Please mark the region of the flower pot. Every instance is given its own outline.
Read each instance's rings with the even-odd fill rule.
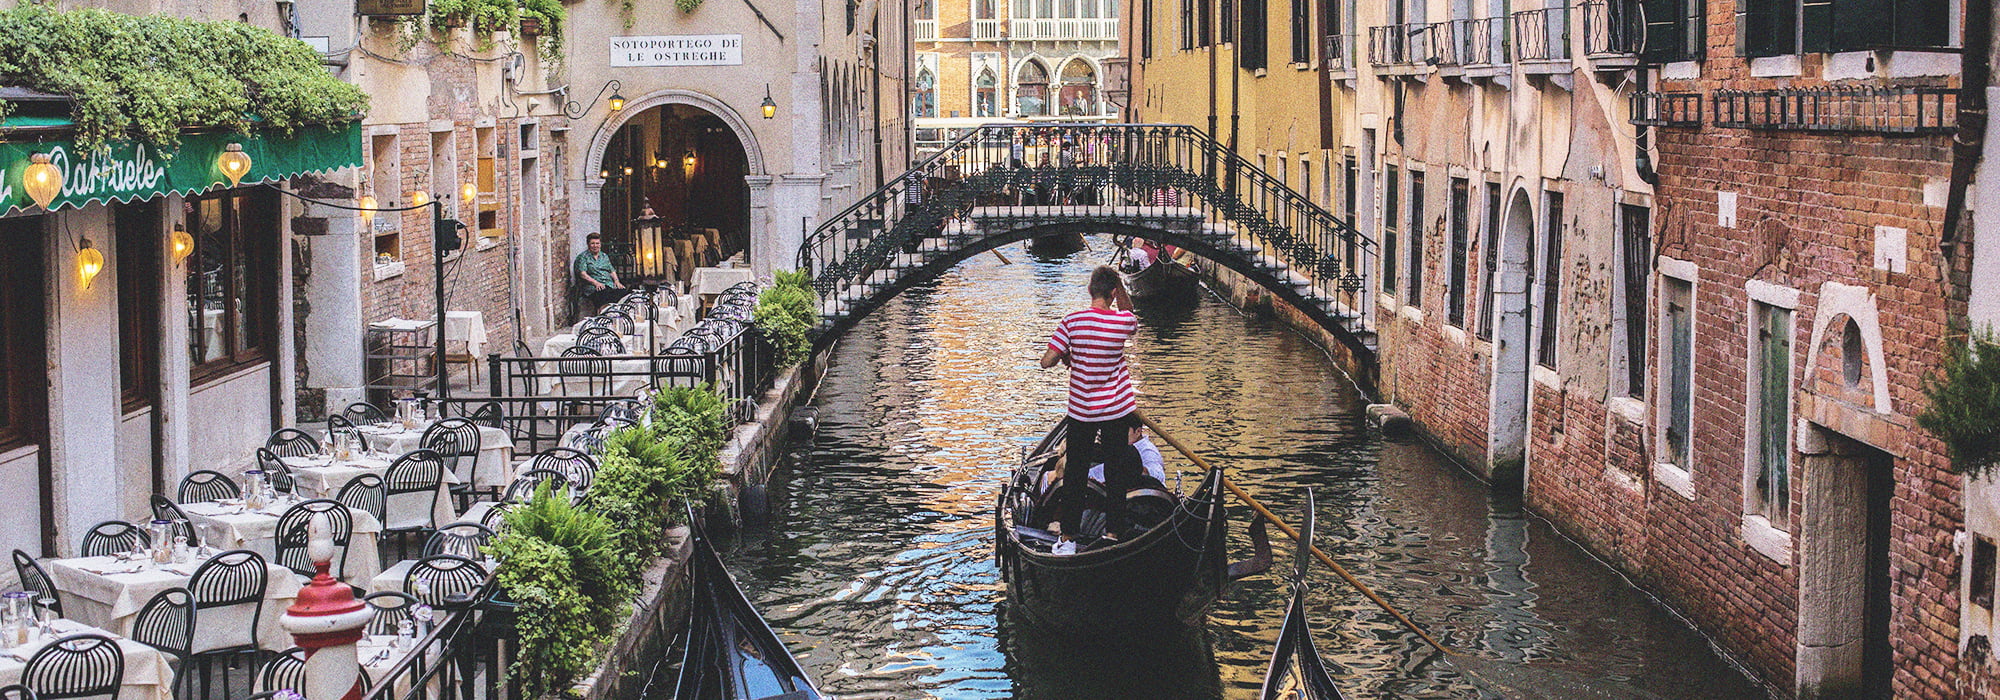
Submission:
[[[542,24],[540,19],[532,17],[523,17],[520,21],[520,31],[523,36],[528,37],[535,37],[542,35]]]

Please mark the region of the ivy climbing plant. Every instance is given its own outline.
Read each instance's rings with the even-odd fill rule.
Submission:
[[[287,133],[303,125],[347,121],[368,107],[367,97],[358,87],[335,78],[321,65],[321,56],[305,43],[241,22],[202,22],[160,15],[131,15],[94,9],[60,10],[46,3],[28,2],[0,11],[0,84],[71,96],[76,146],[87,151],[111,141],[136,139],[161,149],[161,158],[169,158],[183,128],[222,127],[244,132],[256,121]],[[0,117],[10,112],[10,105],[0,101]]]

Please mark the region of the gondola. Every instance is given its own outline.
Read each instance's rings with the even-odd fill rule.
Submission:
[[[1050,257],[1059,257],[1069,255],[1086,248],[1086,243],[1081,233],[1061,233],[1036,236],[1029,239],[1027,243],[1028,252],[1037,256]]]
[[[1305,519],[1299,532],[1297,557],[1293,574],[1291,598],[1260,696],[1265,700],[1341,700],[1345,697],[1334,684],[1316,648],[1304,610],[1305,577],[1315,524],[1313,492],[1307,491]]]
[[[1127,270],[1123,262],[1117,267],[1127,292],[1135,302],[1162,300],[1180,300],[1192,298],[1200,288],[1200,277],[1193,269],[1177,260],[1169,258],[1163,258],[1135,272]]]
[[[692,579],[684,656],[675,687],[674,700],[818,700],[823,697],[795,659],[735,583],[699,525],[695,525],[691,561]]]
[[[1103,519],[1086,517],[1078,553],[1058,556],[1049,551],[1057,538],[1044,527],[1053,515],[1041,488],[1042,476],[1061,454],[1065,430],[1060,423],[1024,458],[1001,493],[995,511],[996,553],[1013,610],[1026,622],[1044,631],[1075,634],[1154,633],[1160,625],[1199,625],[1226,581],[1261,571],[1269,564],[1268,543],[1260,526],[1252,530],[1253,541],[1262,545],[1259,556],[1233,566],[1226,561],[1226,520],[1219,469],[1208,471],[1193,492],[1184,496],[1164,485],[1131,491],[1125,503],[1136,527],[1116,542],[1094,539]]]

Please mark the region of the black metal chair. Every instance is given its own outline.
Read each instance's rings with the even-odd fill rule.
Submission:
[[[453,555],[481,561],[486,556],[482,549],[489,545],[495,536],[494,531],[483,524],[461,521],[442,526],[429,536],[422,549],[420,556]]]
[[[258,672],[254,688],[262,692],[268,692],[287,689],[297,690],[303,693],[305,677],[305,654],[302,648],[292,647],[267,660]]]
[[[370,473],[357,476],[342,486],[335,500],[351,509],[371,514],[380,522],[387,523],[387,493],[383,477]]]
[[[506,503],[494,503],[481,517],[480,524],[484,526],[490,531],[498,534],[504,524],[505,515],[513,508],[512,504]]]
[[[442,460],[444,467],[459,477],[459,482],[449,488],[454,497],[461,501],[458,505],[462,508],[478,492],[478,455],[483,445],[478,426],[465,418],[446,418],[431,425],[422,436],[419,447],[436,453]]]
[[[21,589],[35,594],[37,598],[47,597],[55,601],[54,609],[58,615],[64,615],[61,604],[61,596],[46,571],[30,556],[21,550],[17,549],[12,551],[12,556],[19,580],[19,585]]]
[[[200,546],[201,540],[198,532],[181,508],[172,501],[156,493],[148,498],[154,519],[172,521],[168,537],[185,537],[188,546]]]
[[[561,380],[556,389],[563,395],[584,398],[597,398],[609,393],[612,364],[598,349],[580,344],[563,350],[555,364],[555,369]]]
[[[130,639],[155,648],[172,657],[173,662],[182,664],[183,672],[176,674],[172,691],[175,697],[187,697],[182,692],[182,685],[193,678],[183,661],[191,657],[196,613],[192,593],[186,588],[175,587],[162,591],[149,600],[134,618]]]
[[[445,471],[445,460],[439,452],[429,449],[418,449],[399,457],[388,469],[384,478],[386,498],[420,506],[422,511],[421,520],[402,519],[394,523],[385,517],[382,521],[383,532],[405,536],[412,533],[428,532],[436,529],[435,513]]]
[[[257,448],[256,453],[256,460],[258,464],[258,468],[264,472],[266,480],[270,483],[273,490],[282,493],[291,493],[294,486],[290,468],[277,453],[267,448]]]
[[[614,308],[609,308],[602,312],[599,317],[607,320],[611,329],[621,336],[631,336],[636,334],[636,325],[633,319],[633,313],[630,308],[621,305]]]
[[[575,347],[589,348],[601,355],[623,355],[627,353],[621,334],[614,327],[604,326],[593,326],[578,333]]]
[[[570,487],[567,476],[562,472],[549,469],[530,469],[515,478],[501,498],[501,502],[512,503],[527,503],[533,499],[537,490],[543,483],[551,484],[551,491],[573,501],[577,495]]]
[[[418,601],[411,595],[398,591],[382,591],[365,596],[364,601],[373,611],[373,615],[364,632],[371,636],[385,636],[398,634],[398,622],[412,620],[412,608]]]
[[[100,634],[82,633],[66,636],[40,649],[30,658],[21,674],[21,684],[30,688],[43,700],[104,696],[116,700],[122,685],[124,669],[124,654],[113,639]]]
[[[631,399],[618,399],[605,404],[600,414],[600,421],[607,421],[613,419],[620,419],[635,422],[639,420],[643,413],[643,407],[638,401]]]
[[[388,422],[389,418],[387,413],[380,408],[368,402],[356,402],[347,406],[340,414],[354,424],[359,425]]]
[[[404,584],[404,592],[409,593],[420,601],[436,609],[465,609],[477,603],[482,595],[487,573],[483,565],[471,559],[452,555],[438,555],[419,559],[410,569]]]
[[[188,676],[186,689],[194,691],[197,683],[188,671],[199,668],[199,698],[212,698],[217,690],[227,693],[238,686],[231,680],[231,672],[241,658],[254,659],[259,653],[259,631],[256,621],[261,618],[268,584],[269,570],[265,559],[254,551],[233,549],[203,562],[190,577],[187,588],[193,599],[196,629],[211,630],[209,640],[191,642],[192,654],[182,663],[181,676]],[[220,688],[216,688],[213,669],[221,668]]]
[[[324,446],[318,438],[295,428],[282,428],[272,433],[264,446],[280,457],[303,457],[321,454],[324,450]]]
[[[91,527],[86,533],[80,546],[79,555],[84,557],[101,556],[109,556],[151,546],[151,537],[147,531],[132,523],[124,521],[113,520],[99,523]]]
[[[14,684],[0,687],[0,700],[39,700],[34,690],[24,685]]]
[[[530,470],[543,469],[559,471],[565,475],[573,488],[581,493],[587,493],[593,484],[598,468],[597,462],[588,454],[578,449],[563,447],[555,447],[533,455],[527,465]]]
[[[335,440],[337,435],[346,435],[350,437],[358,448],[364,451],[369,451],[370,447],[366,436],[353,421],[341,414],[332,414],[327,417],[327,440],[330,445]]]
[[[315,516],[324,516],[328,530],[327,535],[338,551],[330,572],[336,579],[344,576],[344,565],[353,530],[351,512],[339,502],[327,499],[313,499],[293,505],[280,516],[275,533],[274,550],[276,563],[304,577],[311,577],[316,572],[307,550],[311,537],[309,526]]]
[[[179,503],[210,502],[241,497],[241,488],[228,476],[212,470],[198,470],[188,474],[180,483],[177,490],[176,499]]]
[[[481,404],[466,416],[474,425],[499,429],[506,429],[503,409],[498,401],[488,401]]]

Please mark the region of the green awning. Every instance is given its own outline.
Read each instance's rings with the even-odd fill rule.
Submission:
[[[34,153],[46,153],[63,175],[62,189],[50,206],[50,210],[94,204],[139,202],[163,194],[197,194],[228,182],[218,164],[218,157],[230,143],[240,144],[253,162],[242,184],[289,179],[303,174],[324,173],[362,164],[361,129],[358,121],[334,125],[300,127],[291,135],[254,129],[250,135],[227,132],[184,132],[171,159],[164,159],[149,145],[133,142],[110,143],[85,157],[67,140],[0,142],[0,215],[36,207],[21,181]],[[8,127],[22,126],[9,119]]]

